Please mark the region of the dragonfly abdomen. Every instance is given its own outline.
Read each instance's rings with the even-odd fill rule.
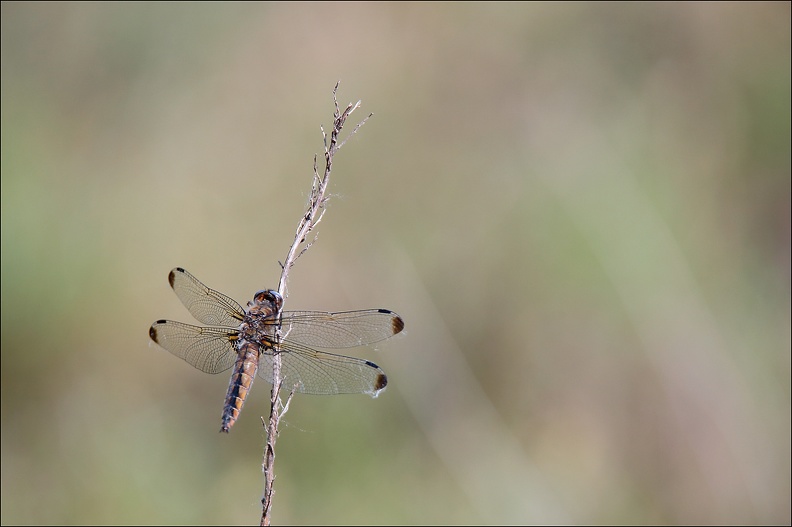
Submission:
[[[226,397],[222,420],[221,432],[228,432],[239,416],[250,389],[257,370],[260,352],[260,348],[256,343],[244,342],[239,348],[239,352],[234,367]]]

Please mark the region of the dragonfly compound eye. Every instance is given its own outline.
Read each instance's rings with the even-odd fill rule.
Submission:
[[[279,308],[282,306],[283,302],[282,296],[275,290],[261,290],[256,293],[253,298],[254,302],[258,304],[265,303],[271,303]]]

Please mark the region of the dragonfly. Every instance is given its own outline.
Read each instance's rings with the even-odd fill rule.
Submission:
[[[339,349],[371,345],[404,331],[404,320],[396,313],[387,309],[374,309],[338,312],[306,311],[283,311],[283,298],[277,291],[269,289],[258,291],[248,303],[246,309],[232,298],[206,286],[183,268],[177,267],[170,271],[168,278],[171,287],[192,316],[206,326],[197,326],[169,320],[159,320],[150,325],[149,336],[156,344],[203,372],[217,374],[233,368],[223,409],[221,432],[228,432],[238,418],[256,375],[273,384],[273,357],[280,356],[282,386],[300,393],[320,394],[366,393],[376,398],[387,385],[388,380],[383,370],[371,361],[318,350],[313,348]]]

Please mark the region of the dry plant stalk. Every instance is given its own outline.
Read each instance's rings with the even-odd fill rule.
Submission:
[[[329,198],[326,193],[334,155],[345,144],[346,140],[338,144],[338,137],[348,117],[359,107],[361,103],[349,104],[342,112],[339,107],[336,95],[339,83],[333,88],[334,116],[333,127],[331,131],[329,145],[327,135],[322,127],[325,153],[325,168],[322,177],[318,174],[317,155],[314,156],[314,173],[311,192],[306,210],[299,223],[294,240],[290,247],[285,261],[281,263],[282,271],[278,289],[283,298],[287,297],[286,291],[289,271],[299,257],[312,245],[316,238],[307,243],[307,236],[321,220],[325,211],[325,204]],[[267,439],[263,462],[263,470],[265,477],[265,485],[262,501],[262,515],[260,525],[265,526],[270,525],[272,500],[273,496],[275,448],[280,418],[286,413],[294,393],[294,387],[290,392],[285,403],[281,403],[280,394],[282,384],[280,355],[276,352],[273,356],[273,369],[270,416],[268,422],[262,421],[267,433]],[[350,135],[354,135],[372,114],[370,114],[357,125]],[[279,328],[276,335],[279,341],[281,336]]]

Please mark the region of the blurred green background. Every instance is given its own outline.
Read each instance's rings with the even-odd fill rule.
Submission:
[[[336,157],[330,191],[334,194],[316,243],[291,272],[289,309],[339,310],[387,306],[404,316],[407,334],[359,355],[381,364],[391,381],[383,396],[295,397],[278,442],[273,520],[277,524],[500,523],[790,523],[790,3],[668,4],[358,3],[196,4],[2,2],[2,524],[258,523],[263,433],[259,417],[268,414],[268,386],[260,379],[230,436],[218,433],[228,375],[206,376],[148,342],[148,326],[159,317],[193,322],[167,284],[168,270],[177,265],[243,303],[261,288],[274,287],[310,187],[313,154],[323,152],[319,124],[332,125],[332,87],[340,78],[339,102],[364,101],[346,131],[371,111],[374,116]]]

